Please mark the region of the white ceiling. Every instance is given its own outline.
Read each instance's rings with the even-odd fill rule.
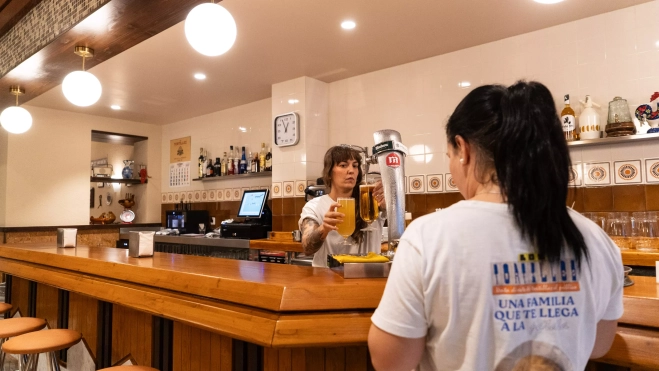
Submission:
[[[194,51],[186,41],[182,22],[91,69],[103,84],[103,94],[99,102],[89,108],[76,107],[66,101],[59,86],[30,101],[30,105],[156,124],[166,124],[271,97],[271,84],[307,75],[329,82],[485,43],[650,1],[646,0],[569,0],[553,5],[542,5],[529,0],[323,0],[224,0],[221,4],[231,12],[237,24],[238,34],[234,47],[224,55],[217,57],[206,57]],[[343,19],[355,19],[358,28],[348,31],[339,28]],[[193,79],[194,72],[204,72],[208,77],[204,82]],[[88,27],[102,18],[92,16],[86,21]],[[122,105],[122,111],[113,111],[108,107],[113,104]]]

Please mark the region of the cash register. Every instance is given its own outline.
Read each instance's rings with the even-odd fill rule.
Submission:
[[[240,218],[245,218],[243,222],[223,223],[221,226],[221,234],[222,238],[257,239],[267,238],[268,232],[272,230],[272,213],[267,204],[268,194],[268,188],[261,190],[250,190],[244,191],[237,216]]]

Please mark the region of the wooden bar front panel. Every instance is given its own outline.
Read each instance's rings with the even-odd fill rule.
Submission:
[[[151,366],[152,346],[152,316],[146,313],[137,311],[120,305],[113,305],[112,326],[112,354],[111,361],[114,366],[121,360],[129,357],[135,360],[138,365]]]
[[[193,371],[197,370],[216,371],[232,371],[232,342],[231,338],[183,324],[179,322],[174,322],[173,337],[173,371]]]
[[[69,301],[69,313],[68,328],[74,330],[81,332],[83,336],[83,341],[86,345],[90,354],[96,360],[96,354],[98,338],[98,300],[92,298],[75,292],[70,292]]]
[[[37,284],[36,317],[45,319],[49,328],[53,329],[57,328],[58,310],[58,289],[54,287],[38,283]]]
[[[371,371],[373,368],[368,359],[368,352],[366,346],[353,346],[351,347],[304,348],[264,348],[264,371]]]
[[[12,318],[18,311],[22,317],[28,316],[29,290],[29,281],[13,275],[12,280],[12,288],[11,303],[13,307],[11,311]]]

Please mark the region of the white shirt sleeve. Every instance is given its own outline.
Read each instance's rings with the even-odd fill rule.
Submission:
[[[389,275],[383,296],[372,318],[373,324],[382,330],[393,335],[406,338],[420,338],[425,336],[427,332],[427,323],[424,308],[424,287],[423,282],[424,260],[421,251],[412,241],[404,237],[400,241],[391,271]],[[407,230],[406,235],[412,235],[419,232]]]
[[[623,303],[624,273],[620,250],[610,238],[605,235],[604,237],[608,250],[611,254],[613,259],[609,259],[609,264],[612,264],[607,271],[611,279],[611,285],[604,288],[610,291],[606,294],[610,294],[608,303],[603,303],[606,307],[601,320],[616,320],[622,317],[624,310]]]

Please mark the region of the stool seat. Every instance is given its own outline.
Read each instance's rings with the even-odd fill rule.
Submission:
[[[157,369],[149,367],[143,366],[137,366],[133,365],[131,366],[118,366],[107,368],[105,368],[98,371],[158,371]]]
[[[7,312],[12,309],[12,305],[7,303],[0,303],[0,314],[3,314]]]
[[[16,336],[43,329],[46,325],[46,321],[44,319],[27,317],[21,317],[17,318],[13,318],[2,320],[0,320],[0,338],[8,338]]]
[[[2,345],[2,349],[5,353],[14,354],[34,354],[58,351],[72,346],[78,343],[82,337],[81,333],[73,330],[63,329],[54,329],[50,330],[38,331],[14,337],[7,341]]]

